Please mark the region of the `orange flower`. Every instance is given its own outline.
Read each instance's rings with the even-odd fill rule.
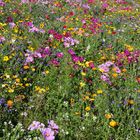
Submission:
[[[29,69],[29,66],[28,65],[24,65],[23,69],[24,68],[25,69]]]
[[[112,118],[112,114],[105,114],[105,118],[109,119]]]
[[[8,107],[12,107],[13,105],[13,101],[12,100],[8,100],[7,103]]]

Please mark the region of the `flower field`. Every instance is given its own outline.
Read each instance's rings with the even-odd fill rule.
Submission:
[[[140,0],[0,0],[0,140],[140,140]]]

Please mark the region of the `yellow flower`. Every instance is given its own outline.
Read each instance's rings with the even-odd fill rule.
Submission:
[[[85,72],[81,72],[82,77],[83,76],[86,76],[86,73]]]
[[[15,90],[10,88],[8,91],[9,93],[13,93],[14,91]]]
[[[85,96],[85,99],[88,100],[89,100],[89,96]]]
[[[39,86],[35,86],[35,91],[39,91],[41,88]]]
[[[28,49],[33,52],[34,50],[35,49],[31,46],[28,46]]]
[[[116,121],[112,120],[111,120],[109,124],[111,127],[114,127],[118,125],[118,123]]]
[[[104,92],[101,90],[97,90],[98,95],[99,94],[102,94]]]
[[[28,81],[27,80],[26,76],[25,78],[23,78],[24,81]]]
[[[33,73],[35,70],[35,68],[32,68]]]
[[[91,110],[90,106],[87,106],[85,109],[86,111],[90,111]]]
[[[46,88],[46,91],[50,90],[49,89],[48,85]]]
[[[44,72],[47,74],[49,74],[49,71],[47,70]]]
[[[130,99],[129,101],[128,99],[128,104],[131,105],[135,104],[134,103],[134,100]]]
[[[85,85],[85,83],[84,82],[80,82],[80,87],[84,87]]]
[[[3,61],[6,62],[10,59],[9,58],[8,56],[4,56]]]
[[[14,32],[17,33],[18,33],[18,27],[14,27]]]
[[[134,47],[129,45],[125,44],[127,50],[128,49],[129,51],[133,51]]]
[[[44,27],[44,23],[41,23],[40,26],[40,28],[43,28]]]
[[[28,83],[26,83],[25,86],[27,87],[31,84]]]
[[[92,96],[95,97],[98,95],[93,93]]]
[[[92,98],[90,100],[91,102],[95,100],[96,99]]]

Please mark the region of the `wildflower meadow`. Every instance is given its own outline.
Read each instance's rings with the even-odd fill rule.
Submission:
[[[140,140],[140,0],[0,0],[0,140]]]

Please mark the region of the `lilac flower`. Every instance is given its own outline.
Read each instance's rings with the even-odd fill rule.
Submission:
[[[42,56],[40,52],[36,51],[33,53],[33,56],[37,58],[41,58]]]
[[[40,121],[33,121],[32,123],[28,128],[28,130],[32,130],[30,131],[34,130],[38,130],[43,131],[45,127],[45,125],[44,124],[39,122]]]
[[[114,62],[108,61],[104,64],[108,67],[109,67],[114,64],[112,63]]]
[[[21,3],[28,3],[28,0],[21,0]]]
[[[79,44],[79,41],[70,37],[64,37],[64,46],[67,47],[74,46],[75,44]]]
[[[83,4],[82,7],[86,9],[90,9],[90,6],[87,4]]]
[[[48,122],[48,127],[52,129],[53,131],[54,129],[55,134],[59,134],[58,133],[59,128],[57,124],[53,122],[55,121],[51,120],[49,121]]]
[[[28,56],[26,59],[25,63],[30,63],[34,61],[32,60],[34,60],[32,56]]]
[[[107,72],[105,73],[109,72],[109,69],[107,65],[103,64],[99,65],[98,68],[103,72]]]
[[[14,28],[15,25],[17,25],[13,22],[10,22],[9,24],[10,28]]]
[[[42,132],[42,134],[45,140],[54,140],[55,139],[54,132],[51,128],[45,128]]]
[[[39,129],[40,125],[40,122],[36,121],[31,122],[33,123],[28,127],[28,130],[32,130],[30,131],[35,130]]]
[[[39,30],[39,29],[35,27],[31,27],[33,28],[29,29],[29,32],[38,32]]]
[[[108,83],[109,84],[111,84],[111,80],[110,82],[109,75],[107,73],[103,73],[105,74],[101,75],[101,80],[102,80]]]

